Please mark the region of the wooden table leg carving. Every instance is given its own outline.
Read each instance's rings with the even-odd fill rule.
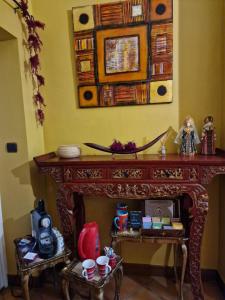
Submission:
[[[69,280],[68,280],[64,278],[62,278],[62,287],[63,293],[65,300],[70,300],[69,289]]]
[[[65,188],[63,184],[60,184],[57,193],[57,208],[60,216],[60,220],[62,224],[63,235],[67,246],[72,252],[75,257],[77,247],[77,243],[80,232],[82,229],[85,222],[85,208],[82,194],[77,193],[72,190]]]
[[[174,244],[173,247],[174,263],[174,272],[176,283],[178,283],[178,275],[177,271],[178,257],[178,245],[176,244]]]
[[[204,294],[202,286],[201,275],[200,261],[201,249],[201,245],[205,222],[208,209],[208,195],[205,190],[205,193],[194,194],[192,198],[194,202],[194,205],[192,210],[192,214],[193,218],[190,231],[189,248],[189,263],[191,283],[193,295],[193,300],[204,300]]]
[[[29,291],[29,278],[30,276],[27,272],[26,274],[22,274],[21,277],[21,284],[23,291],[24,299],[26,300],[30,300]]]
[[[83,199],[83,195],[75,192],[73,195],[74,196],[75,212],[75,221],[76,226],[75,231],[76,229],[75,236],[75,240],[78,241],[79,235],[82,229],[85,222],[85,208]]]
[[[181,246],[182,250],[182,268],[181,273],[180,286],[179,293],[179,297],[181,300],[185,299],[183,297],[183,286],[185,273],[187,261],[187,247],[185,243],[184,242]]]
[[[103,288],[91,288],[91,300],[104,300],[104,293]]]
[[[57,209],[59,214],[62,227],[63,234],[65,242],[68,248],[74,253],[75,243],[75,236],[74,232],[75,224],[74,205],[73,194],[70,190],[66,190],[60,185],[57,192]]]
[[[115,283],[115,293],[114,300],[119,300],[120,298],[120,290],[122,282],[123,274],[123,269],[122,264],[115,273],[114,275]]]

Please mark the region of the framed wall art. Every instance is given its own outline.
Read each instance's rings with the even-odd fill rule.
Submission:
[[[83,108],[94,107],[106,107],[124,105],[137,105],[163,103],[171,103],[173,98],[172,91],[173,65],[173,4],[172,0],[128,0],[118,2],[77,7],[72,10],[73,15],[74,45],[78,86],[78,92],[79,106]]]

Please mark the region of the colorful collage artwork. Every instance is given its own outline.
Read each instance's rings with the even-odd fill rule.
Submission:
[[[105,69],[106,74],[118,73],[133,72],[139,71],[139,42],[138,35],[134,36],[123,37],[113,38],[109,38],[105,39],[105,61],[106,71]]]
[[[127,0],[113,3],[115,2],[73,8],[74,42],[78,87],[79,106],[83,108],[92,107],[102,107],[128,105],[138,105],[162,103],[172,103],[173,53],[173,0]]]

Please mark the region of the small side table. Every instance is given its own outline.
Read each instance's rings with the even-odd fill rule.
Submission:
[[[39,260],[29,263],[26,262],[21,255],[18,245],[19,241],[23,238],[19,238],[14,240],[15,248],[15,253],[17,266],[17,270],[19,277],[20,275],[22,290],[23,288],[24,299],[26,300],[30,300],[29,289],[29,279],[32,274],[38,271],[43,271],[43,270],[48,268],[53,267],[59,263],[64,262],[67,266],[70,262],[70,261],[69,257],[71,253],[70,249],[65,249],[61,254],[53,256],[52,258]]]
[[[178,285],[179,288],[178,293],[178,299],[180,300],[184,300],[183,293],[183,287],[186,268],[187,260],[187,248],[186,243],[188,239],[183,236],[165,236],[166,231],[164,230],[157,230],[155,232],[159,232],[163,235],[161,236],[150,236],[142,235],[141,232],[138,232],[134,235],[129,236],[129,235],[121,233],[120,234],[114,233],[111,234],[112,238],[112,247],[115,251],[117,245],[120,245],[122,242],[127,241],[137,243],[150,243],[155,244],[153,243],[162,244],[169,244],[173,245],[174,253],[174,270],[176,281]],[[182,259],[181,272],[180,281],[178,278],[177,268],[178,258],[178,253],[179,245],[182,251]]]
[[[62,285],[64,296],[66,300],[70,300],[69,289],[69,283],[79,283],[86,288],[90,289],[91,300],[104,300],[104,287],[113,277],[115,281],[115,293],[114,300],[120,300],[120,289],[122,281],[123,275],[122,258],[119,256],[117,256],[117,264],[112,270],[106,277],[102,278],[97,274],[95,276],[92,280],[88,280],[82,277],[81,272],[82,274],[82,264],[79,260],[74,260],[69,266],[65,267],[62,271]]]

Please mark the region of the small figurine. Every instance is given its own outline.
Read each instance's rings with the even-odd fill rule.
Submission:
[[[164,156],[166,155],[166,148],[164,144],[162,144],[161,147],[161,155]]]
[[[201,154],[206,155],[214,155],[215,153],[215,145],[216,137],[215,128],[213,124],[213,117],[211,116],[207,116],[204,120],[204,124],[202,129],[201,142]]]
[[[200,142],[197,131],[194,124],[194,121],[191,116],[187,116],[184,121],[184,123],[176,137],[175,141],[173,141],[177,144],[181,143],[180,144],[180,154],[187,155],[193,155],[197,152],[196,145],[200,143]]]
[[[167,131],[167,132],[160,140],[161,145],[161,149],[160,150],[161,156],[166,156],[166,147],[165,145],[167,140],[169,136],[169,131]]]

